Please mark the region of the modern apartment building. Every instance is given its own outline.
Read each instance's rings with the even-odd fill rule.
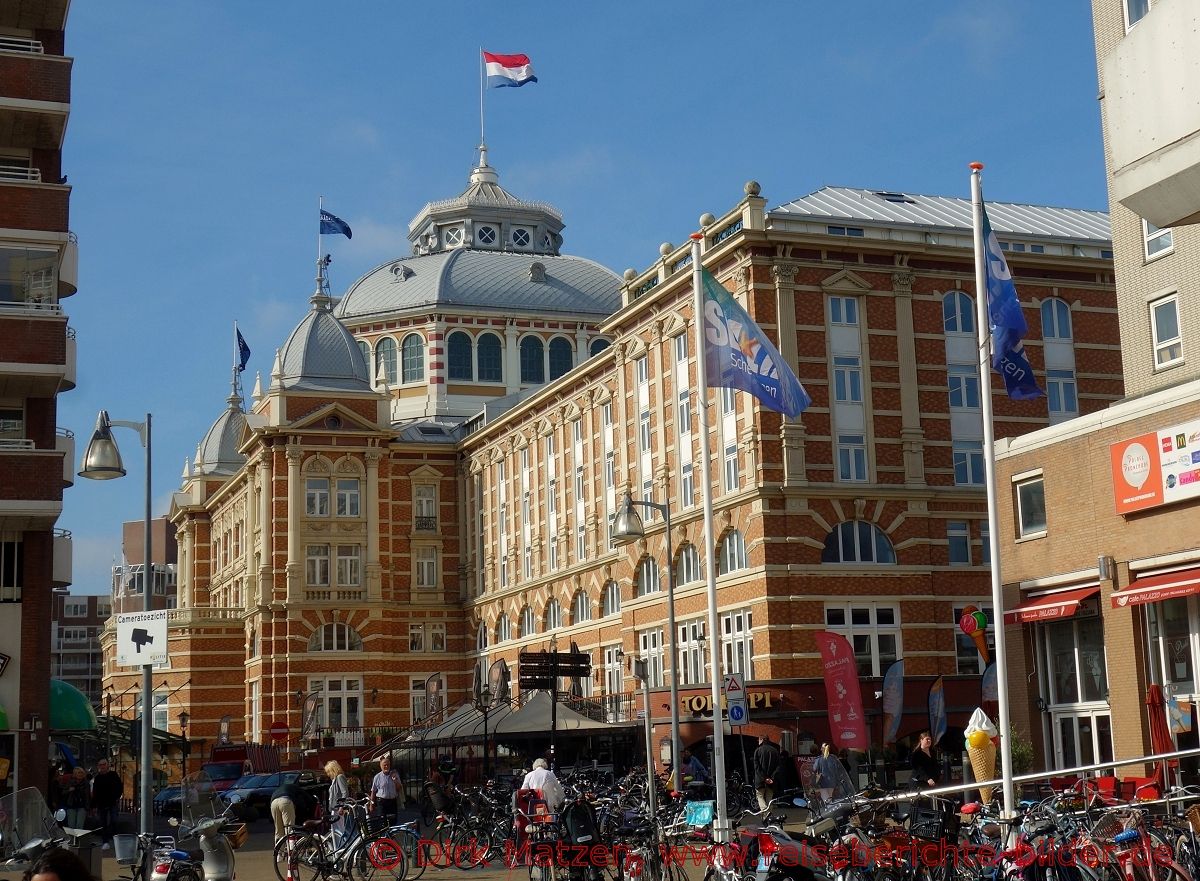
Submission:
[[[1109,193],[1125,398],[1099,411],[1041,431],[998,442],[998,474],[1002,512],[1002,558],[1010,620],[1007,643],[1015,648],[1010,676],[1016,719],[1035,733],[1049,763],[1059,767],[1149,754],[1164,746],[1152,742],[1146,699],[1150,684],[1161,685],[1172,710],[1193,707],[1192,722],[1173,725],[1174,744],[1182,748],[1199,744],[1194,712],[1200,697],[1200,402],[1200,154],[1200,106],[1192,73],[1200,44],[1200,9],[1180,0],[1092,0]]]
[[[892,660],[906,661],[904,740],[926,725],[928,687],[942,675],[953,728],[978,704],[985,659],[955,625],[966,603],[990,609],[969,200],[886,191],[829,187],[770,209],[757,184],[703,231],[703,262],[775,339],[815,401],[799,420],[785,421],[744,394],[718,390],[696,399],[689,247],[664,244],[651,267],[619,276],[591,262],[560,255],[562,219],[553,208],[508,194],[484,156],[460,197],[428,205],[410,225],[411,252],[370,271],[335,302],[319,285],[309,311],[278,352],[269,383],[257,383],[247,412],[236,389],[190,463],[169,515],[179,534],[179,609],[172,613],[170,688],[197,736],[260,739],[275,725],[294,743],[312,722],[340,747],[356,748],[369,728],[402,728],[422,721],[432,689],[451,706],[467,699],[476,661],[504,659],[515,669],[519,650],[574,643],[591,656],[594,676],[578,685],[583,696],[633,706],[626,658],[639,654],[650,662],[653,724],[668,722],[670,669],[677,669],[687,743],[704,736],[708,686],[706,639],[720,639],[723,668],[749,679],[751,727],[793,744],[829,736],[815,631],[837,630],[853,644],[874,738],[883,717],[873,691]],[[1104,409],[1123,395],[1107,215],[1100,212],[993,203],[989,214],[1008,254],[1031,329],[1025,347],[1051,397],[1027,403],[996,397],[998,433],[1016,435]],[[672,506],[672,535],[650,518],[644,542],[612,548],[608,525],[625,493]],[[700,485],[711,480],[717,523],[716,546],[709,555],[700,536]],[[706,633],[703,572],[717,566],[720,634]],[[669,571],[675,575],[678,652],[673,666],[664,620]],[[712,461],[699,460],[700,406],[710,408]]]
[[[79,690],[99,713],[102,708],[101,694],[103,668],[99,635],[112,612],[112,602],[108,596],[73,594],[55,594],[54,601],[55,610],[51,626],[51,678],[62,680]]]
[[[74,441],[70,432],[57,427],[57,395],[76,385],[75,340],[62,301],[77,291],[77,248],[69,226],[69,188],[61,161],[64,136],[70,109],[72,61],[64,52],[68,0],[31,0],[0,4],[0,770],[0,790],[17,786],[44,786],[49,715],[47,677],[51,664],[53,590],[71,584],[71,541],[69,533],[56,528],[65,488],[73,482]]]

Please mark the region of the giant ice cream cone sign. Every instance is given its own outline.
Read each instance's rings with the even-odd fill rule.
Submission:
[[[961,631],[972,638],[983,660],[985,669],[990,662],[987,640],[987,616],[974,605],[967,605],[958,623]]]
[[[977,708],[973,713],[964,731],[967,744],[967,750],[975,780],[980,781],[993,780],[996,775],[996,754],[999,737],[995,727],[982,709]],[[986,804],[992,800],[994,786],[981,786],[979,789],[981,801]]]

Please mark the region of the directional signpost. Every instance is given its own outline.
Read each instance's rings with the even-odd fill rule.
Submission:
[[[138,667],[167,665],[168,661],[168,610],[117,614],[116,635],[116,662],[118,666],[133,666]]]
[[[554,768],[557,726],[558,678],[563,677],[578,679],[591,678],[591,659],[586,652],[562,652],[556,651],[520,652],[518,676],[520,690],[549,690],[551,694],[551,768]]]

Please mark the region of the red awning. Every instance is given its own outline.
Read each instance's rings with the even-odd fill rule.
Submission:
[[[1029,623],[1047,621],[1075,616],[1081,602],[1099,593],[1099,586],[1094,585],[1084,588],[1058,592],[1044,595],[1030,599],[1013,609],[1006,612],[1004,618],[1006,624]]]
[[[1126,589],[1112,593],[1112,608],[1119,608],[1155,602],[1181,597],[1200,592],[1200,568],[1193,568],[1136,579]]]

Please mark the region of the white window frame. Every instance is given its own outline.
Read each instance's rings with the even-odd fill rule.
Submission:
[[[340,652],[361,651],[363,647],[361,636],[357,631],[345,622],[330,622],[317,627],[310,637],[308,651],[313,652]]]
[[[361,493],[360,482],[358,478],[336,478],[336,513],[338,517],[361,517]],[[241,538],[235,531],[235,554]]]
[[[512,628],[511,621],[506,614],[502,614],[497,618],[496,631],[496,642],[499,643],[508,641],[512,639]]]
[[[63,614],[64,618],[86,618],[88,615],[88,600],[68,599],[64,601],[64,610]]]
[[[837,473],[839,482],[864,482],[868,480],[869,474],[865,436],[860,434],[838,434],[837,453]]]
[[[679,553],[676,576],[676,585],[680,586],[701,581],[703,577],[699,553],[695,545],[688,543],[681,548]]]
[[[563,618],[561,605],[555,598],[548,601],[544,614],[545,618],[545,630],[549,632],[563,627]]]
[[[637,572],[637,597],[643,597],[661,592],[661,573],[656,559],[651,556],[646,556],[639,562]]]
[[[843,403],[863,403],[863,382],[861,356],[855,355],[835,355],[833,359],[834,377],[835,401]]]
[[[829,308],[829,319],[831,325],[850,326],[858,326],[859,320],[858,298],[851,296],[838,296],[832,295],[828,298]]]
[[[436,545],[415,545],[413,549],[413,560],[414,584],[417,590],[435,590],[438,586],[439,552]]]
[[[754,678],[753,653],[754,655],[752,612],[748,608],[724,613],[719,616],[719,624],[721,636],[721,649],[722,674],[742,673],[747,681]]]
[[[584,623],[591,620],[591,605],[590,598],[585,590],[581,590],[576,593],[572,603],[572,624]]]
[[[635,359],[635,374],[637,385],[643,385],[648,384],[648,358],[645,354]]]
[[[1046,391],[1048,411],[1052,423],[1079,415],[1077,382],[1074,370],[1050,368],[1046,370]]]
[[[694,468],[691,462],[683,463],[681,470],[680,489],[680,499],[682,507],[687,508],[691,507],[695,505],[695,483]]]
[[[682,365],[687,363],[688,357],[688,333],[682,333],[674,337],[674,354],[676,363]]]
[[[678,623],[678,639],[677,646],[679,654],[676,666],[680,685],[698,685],[708,682],[705,631],[705,618],[697,618]]]
[[[619,584],[615,581],[608,581],[603,589],[602,594],[601,617],[607,617],[611,615],[619,615],[621,612],[621,593]]]
[[[1138,3],[1138,0],[1122,0],[1122,7],[1126,33],[1133,28],[1150,10],[1153,0],[1145,0],[1145,9],[1141,11],[1137,18],[1133,18],[1130,3]]]
[[[1141,222],[1142,226],[1144,258],[1148,262],[1158,259],[1173,252],[1173,235],[1172,228],[1159,228],[1143,218]]]
[[[1014,506],[1016,521],[1016,536],[1017,540],[1046,536],[1048,526],[1048,514],[1045,499],[1045,484],[1043,475],[1039,473],[1035,475],[1028,476],[1013,480]],[[1036,485],[1040,486],[1042,502],[1041,523],[1034,522],[1026,523],[1026,504],[1023,500],[1022,489],[1026,487],[1032,487]]]
[[[871,654],[871,667],[870,671],[859,668],[860,676],[882,677],[891,663],[903,656],[901,620],[899,604],[895,604],[856,601],[848,603],[825,603],[825,628],[846,637],[855,649],[856,663],[861,663],[856,645],[857,637],[866,637]],[[893,637],[894,652],[885,658],[880,648],[880,635]],[[855,621],[856,613],[867,611],[866,621]],[[831,617],[831,613],[841,612],[841,622]],[[891,622],[887,623],[886,616],[880,612],[890,612]]]
[[[319,696],[316,706],[317,728],[352,729],[360,729],[362,725],[363,710],[362,701],[363,690],[361,677],[334,676],[323,677],[309,677],[309,691]],[[339,702],[341,707],[341,725],[333,725],[330,706],[333,701]],[[332,687],[335,682],[337,687]]]
[[[972,565],[970,521],[948,520],[946,524],[947,534],[947,549],[949,566],[967,566]],[[956,555],[956,549],[964,553]]]
[[[723,459],[723,487],[726,494],[738,491],[740,487],[740,470],[738,458],[738,448],[736,443],[725,445]]]
[[[1149,303],[1150,323],[1154,353],[1154,365],[1157,370],[1172,366],[1183,361],[1182,340],[1182,326],[1179,312],[1178,293],[1174,292],[1166,296],[1155,299]],[[1158,331],[1157,310],[1169,304],[1175,314],[1176,336],[1160,340]]]
[[[305,482],[305,511],[307,517],[329,517],[330,487],[330,482],[328,478],[320,478],[306,477]]]
[[[978,365],[951,364],[947,365],[947,380],[950,410],[963,410],[976,411],[981,409],[981,394]]]
[[[310,587],[328,587],[330,583],[330,545],[313,545],[306,545],[306,585]]]
[[[522,638],[537,634],[537,622],[532,609],[529,605],[525,605],[520,613],[519,626],[519,635]]]
[[[360,545],[337,545],[336,550],[336,563],[337,583],[338,587],[353,588],[362,587],[362,549]]]
[[[718,573],[720,577],[748,568],[748,557],[745,545],[744,537],[738,529],[732,529],[721,540],[719,551],[719,562]]]
[[[639,656],[646,664],[648,684],[651,688],[664,686],[664,647],[663,632],[661,628],[653,628],[647,630],[637,631]]]
[[[952,444],[952,452],[955,482],[955,486],[982,486],[985,481],[982,441],[966,440],[954,440]],[[966,481],[960,481],[959,477],[960,463],[966,470]]]

